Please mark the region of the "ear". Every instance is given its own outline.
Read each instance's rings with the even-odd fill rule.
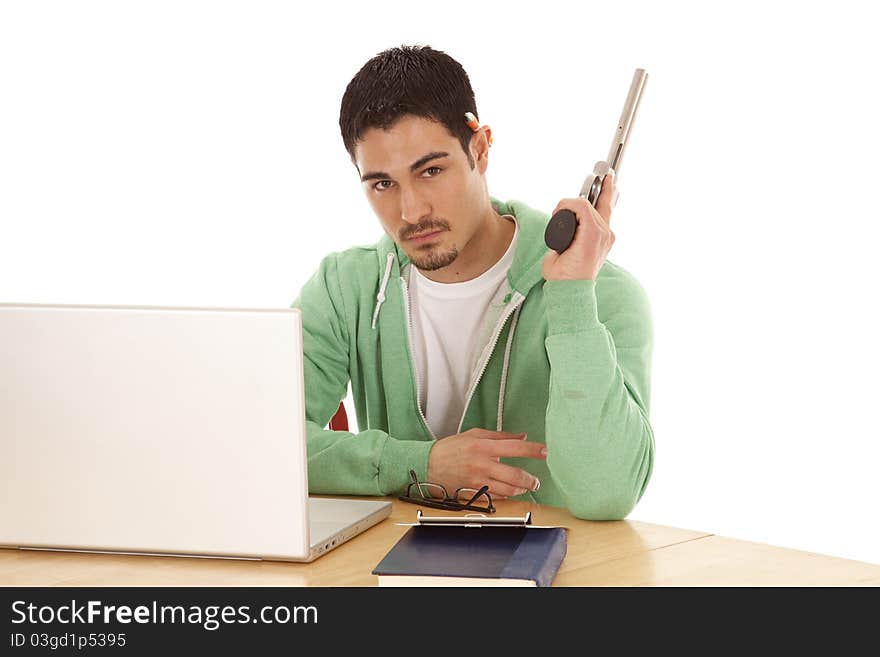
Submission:
[[[471,155],[481,174],[485,173],[488,163],[488,158],[489,148],[491,144],[491,129],[487,126],[483,126],[472,136],[470,144]]]

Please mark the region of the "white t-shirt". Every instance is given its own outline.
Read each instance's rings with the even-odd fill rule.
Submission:
[[[462,283],[438,283],[427,278],[413,265],[410,280],[410,303],[413,323],[414,357],[420,389],[419,403],[431,430],[438,439],[457,433],[476,358],[485,346],[480,343],[480,330],[490,303],[503,283],[513,259],[518,230],[517,226],[508,249],[498,262],[477,278]]]

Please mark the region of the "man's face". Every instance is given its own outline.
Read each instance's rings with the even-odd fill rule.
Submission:
[[[405,252],[415,267],[430,272],[450,265],[466,247],[479,226],[485,194],[486,155],[471,143],[476,166],[472,169],[459,141],[440,123],[420,117],[405,115],[387,131],[376,128],[368,129],[355,147],[355,160],[367,198],[386,232]]]

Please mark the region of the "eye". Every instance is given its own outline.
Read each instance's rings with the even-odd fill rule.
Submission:
[[[373,190],[381,192],[387,190],[388,186],[383,186],[384,183],[388,183],[390,185],[392,181],[386,180],[381,180],[373,185]]]
[[[427,173],[433,171],[437,172],[427,177],[434,177],[438,174],[444,169],[441,168],[436,166],[432,166],[425,170],[423,173]]]

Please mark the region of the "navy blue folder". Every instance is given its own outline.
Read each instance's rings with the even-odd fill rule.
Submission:
[[[563,527],[533,528],[504,526],[465,527],[461,526],[412,526],[391,549],[371,573],[382,576],[458,577],[531,580],[542,588],[550,585],[566,554],[566,533]]]

